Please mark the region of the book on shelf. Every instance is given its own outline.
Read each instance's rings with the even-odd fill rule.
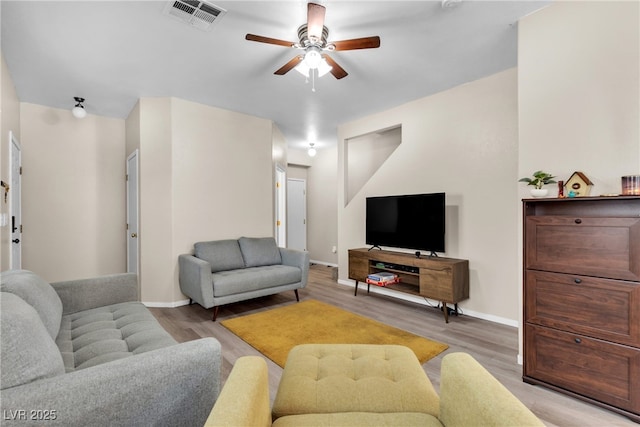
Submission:
[[[378,286],[385,287],[391,285],[396,284],[400,282],[400,279],[398,278],[390,280],[380,281],[373,280],[367,277],[366,282],[368,284],[372,284]]]
[[[373,273],[368,275],[367,278],[372,280],[381,282],[390,281],[396,280],[398,277],[397,275],[389,272],[376,272],[378,273]]]

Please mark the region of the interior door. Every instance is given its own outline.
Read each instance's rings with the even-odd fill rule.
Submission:
[[[11,205],[10,209],[11,215],[11,236],[10,269],[21,269],[22,237],[21,206],[21,175],[22,171],[21,164],[21,147],[13,132],[10,132],[10,201]]]
[[[306,181],[301,179],[294,179],[292,178],[287,180],[287,232],[288,248],[302,250],[306,251],[307,235],[306,212]]]
[[[127,181],[126,185],[127,201],[127,272],[134,273],[138,273],[138,257],[139,253],[138,236],[138,212],[139,208],[138,185],[138,168],[139,164],[138,155],[138,150],[135,150],[132,154],[128,156],[126,165]]]

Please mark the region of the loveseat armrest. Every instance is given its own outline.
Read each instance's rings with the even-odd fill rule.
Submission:
[[[469,354],[463,353],[451,353],[444,357],[441,367],[440,402],[440,420],[442,424],[449,427],[474,425],[509,426],[545,426],[542,422],[520,401]]]
[[[91,278],[67,281],[63,281],[50,283],[59,296],[62,302],[64,315],[103,306],[132,301],[138,301],[138,281],[136,273],[120,273]]]
[[[205,308],[209,308],[213,307],[214,301],[213,286],[211,269],[211,265],[206,261],[189,254],[183,254],[178,256],[179,266],[179,283],[182,293]]]
[[[301,287],[302,289],[306,286],[308,278],[309,266],[309,253],[305,251],[279,247],[280,252],[283,265],[286,265],[300,268],[302,272]]]
[[[2,413],[15,415],[4,417],[2,427],[40,424],[66,426],[190,426],[203,425],[219,393],[220,383],[221,352],[219,342],[213,338],[205,338],[152,351],[3,390],[0,392]]]
[[[219,427],[271,426],[271,416],[267,366],[265,360],[258,356],[244,356],[237,360],[204,426],[210,427],[221,426]]]

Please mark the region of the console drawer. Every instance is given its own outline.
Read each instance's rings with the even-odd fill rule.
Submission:
[[[585,276],[527,270],[525,280],[525,322],[568,331],[623,344],[640,347],[640,282],[603,279]]]
[[[565,389],[635,413],[640,413],[640,388],[633,386],[633,381],[640,377],[640,349],[606,342],[579,335],[527,324],[525,328],[525,344],[528,350],[525,356],[524,375]]]

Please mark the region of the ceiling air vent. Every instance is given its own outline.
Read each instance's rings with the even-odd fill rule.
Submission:
[[[201,30],[208,31],[212,29],[212,24],[226,13],[226,10],[207,2],[196,0],[172,0],[166,5],[164,13]]]

